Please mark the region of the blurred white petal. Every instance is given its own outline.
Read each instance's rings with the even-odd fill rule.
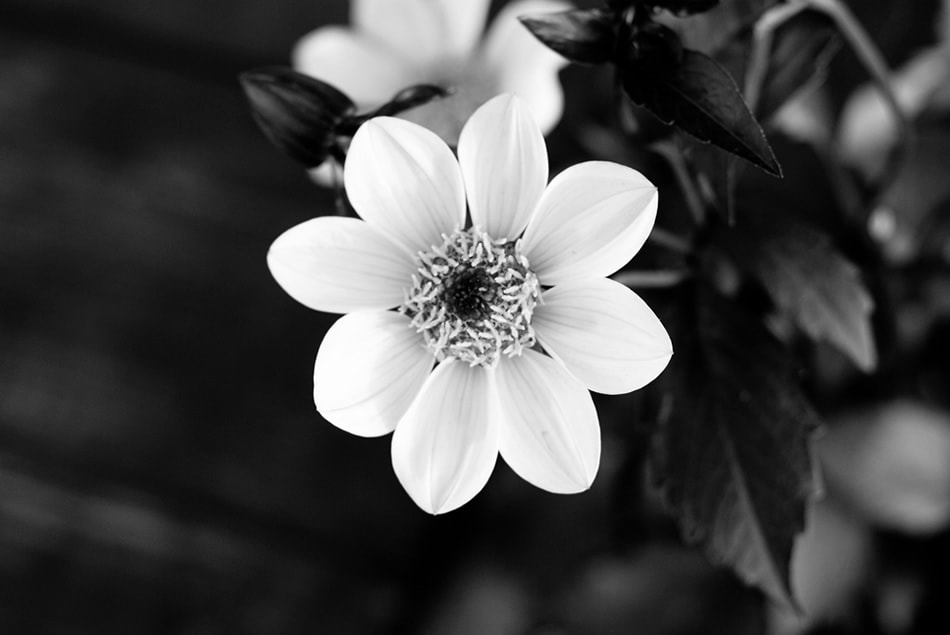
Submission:
[[[875,525],[915,534],[927,534],[942,530],[950,524],[950,413],[915,402],[902,400],[883,405],[871,410],[852,413],[829,425],[827,434],[818,440],[817,447],[829,489],[847,500],[862,516]]]
[[[329,329],[320,346],[314,368],[314,402],[321,415],[336,426],[352,434],[365,437],[379,436],[391,432],[423,385],[434,364],[434,360],[417,332],[411,328],[407,317],[391,311],[361,311],[343,316]]]
[[[376,229],[360,219],[336,217],[319,217],[305,222],[286,231],[274,241],[267,255],[268,266],[276,281],[295,300],[313,309],[333,313],[345,313],[361,309],[384,309],[398,306],[403,300],[404,289],[410,284],[415,265],[412,259],[398,246]]]
[[[410,57],[418,65],[425,65],[448,56],[460,57],[469,55],[483,30],[489,5],[489,0],[362,0],[354,0],[351,6],[351,20],[358,30],[389,46],[392,50]]]
[[[498,400],[503,417],[499,432],[499,447],[503,458],[519,476],[538,487],[554,493],[575,493],[588,489],[594,480],[599,466],[601,446],[598,418],[591,396],[587,389],[554,359],[528,349],[522,356],[501,360],[496,370]]]
[[[508,92],[519,95],[527,103],[543,133],[548,134],[559,122],[563,109],[563,92],[558,76],[558,71],[567,64],[567,60],[538,41],[518,20],[518,16],[563,11],[571,8],[570,4],[546,0],[518,0],[505,6],[499,13],[489,28],[481,53],[482,63],[492,70],[497,78],[500,92]]]
[[[639,389],[656,378],[666,367],[672,355],[672,344],[665,328],[656,315],[638,295],[620,283],[605,278],[593,278],[559,285],[545,292],[534,314],[532,323],[541,344],[591,390],[607,394],[620,394]]]
[[[471,117],[463,130],[459,141],[458,156],[465,183],[473,222],[494,238],[516,238],[521,234],[547,183],[548,161],[544,138],[523,101],[513,95],[500,95],[479,108]]]
[[[838,152],[843,160],[863,173],[865,177],[872,178],[878,177],[898,139],[898,124],[877,87],[868,83],[856,90],[848,100],[841,114],[837,139]],[[950,50],[945,46],[928,49],[920,53],[891,75],[891,85],[898,103],[907,118],[913,120],[942,92],[946,95],[950,95],[947,87],[950,83]]]
[[[497,419],[495,401],[488,370],[449,360],[441,364],[432,372],[418,395],[396,427],[392,444],[392,459],[395,472],[400,482],[419,507],[432,514],[448,512],[466,503],[483,488],[493,470],[498,454]]]
[[[356,212],[365,220],[402,244],[413,253],[442,243],[442,237],[463,224],[465,216],[465,192],[458,163],[448,146],[437,135],[413,123],[390,117],[377,117],[362,125],[352,139],[344,167],[344,181],[348,197]]]
[[[380,106],[398,91],[415,82],[413,66],[404,57],[369,38],[342,27],[331,27],[317,29],[300,39],[294,48],[291,56],[294,68],[300,72],[322,80],[338,88],[363,108]]]
[[[599,161],[591,161],[571,166],[555,177],[545,191],[524,235],[523,249],[532,269],[544,285],[555,285],[574,279],[608,276],[628,262],[641,247],[652,230],[656,214],[658,198],[656,187],[637,171],[615,163]]]

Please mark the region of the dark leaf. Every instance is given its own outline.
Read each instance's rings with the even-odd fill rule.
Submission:
[[[645,107],[667,124],[673,124],[702,141],[712,143],[747,160],[776,176],[781,176],[781,169],[758,123],[750,112],[732,78],[718,63],[702,53],[683,48],[681,62],[673,68],[657,69],[650,66],[648,62],[632,63],[618,69],[623,89],[634,102]]]
[[[758,587],[781,604],[794,606],[789,580],[789,564],[794,537],[803,530],[806,501],[817,493],[818,485],[812,462],[809,438],[819,421],[799,389],[789,354],[759,321],[710,289],[699,290],[695,299],[695,320],[690,329],[678,334],[671,375],[675,388],[670,415],[657,431],[651,465],[654,481],[689,542],[702,544],[712,561],[732,567],[741,579]]]
[[[265,134],[278,148],[308,168],[318,166],[325,161],[336,143],[338,134],[337,125],[355,111],[355,105],[347,96],[329,84],[283,67],[274,67],[254,70],[240,74],[240,80],[251,107],[253,117]]]
[[[829,63],[839,47],[840,41],[832,20],[823,14],[805,9],[778,27],[773,32],[766,69],[762,75],[758,101],[754,109],[756,115],[762,122],[766,121],[794,95],[808,86],[823,79]],[[753,24],[749,24],[713,56],[735,77],[746,77],[754,36]]]
[[[843,352],[863,371],[872,371],[876,365],[877,357],[870,316],[873,309],[873,302],[861,279],[859,270],[833,247],[828,235],[786,214],[741,213],[733,228],[723,230],[720,244],[737,264],[750,275],[759,280],[778,308],[797,324],[813,340],[826,340]]]
[[[615,46],[616,28],[613,16],[610,12],[596,9],[589,9],[520,16],[519,20],[541,42],[570,61],[575,63],[600,64],[612,61]]]
[[[774,35],[769,63],[756,112],[763,122],[769,118],[793,96],[813,81],[820,81],[840,44],[836,29],[830,18],[814,11],[803,11],[777,29]]]

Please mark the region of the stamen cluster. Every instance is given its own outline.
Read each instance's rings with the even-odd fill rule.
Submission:
[[[520,250],[520,240],[495,240],[474,226],[443,237],[443,244],[419,255],[419,267],[399,311],[411,318],[411,323],[422,336],[427,346],[438,361],[454,358],[474,366],[494,367],[502,355],[512,357],[535,345],[535,334],[531,324],[532,313],[540,297],[540,284]]]

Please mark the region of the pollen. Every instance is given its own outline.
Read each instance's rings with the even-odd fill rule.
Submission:
[[[410,318],[412,326],[423,335],[426,345],[438,361],[457,359],[472,366],[493,367],[502,356],[512,357],[535,345],[536,339],[531,323],[533,312],[540,299],[540,284],[521,252],[519,240],[495,240],[474,226],[443,237],[442,244],[418,255],[419,265],[399,311]]]

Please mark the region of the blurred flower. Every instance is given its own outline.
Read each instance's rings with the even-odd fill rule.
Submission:
[[[391,456],[397,477],[416,503],[431,514],[449,511],[469,501],[487,482],[499,453],[522,478],[550,492],[573,493],[590,487],[601,460],[599,424],[589,389],[608,394],[629,392],[650,383],[666,366],[672,353],[671,341],[657,317],[632,290],[604,277],[618,270],[639,250],[653,227],[657,205],[656,188],[637,171],[617,164],[593,161],[571,166],[547,184],[548,164],[544,139],[527,106],[517,97],[502,94],[474,113],[459,136],[458,161],[441,138],[414,123],[384,116],[364,123],[353,138],[344,170],[345,191],[360,218],[319,217],[292,228],[275,240],[267,260],[275,279],[291,296],[312,309],[346,314],[330,328],[318,351],[314,373],[314,398],[318,411],[333,424],[357,436],[378,436],[394,431]],[[466,198],[473,224],[466,225]]]
[[[456,145],[462,126],[478,106],[501,92],[515,93],[525,100],[545,135],[557,124],[563,109],[563,95],[557,74],[567,61],[538,42],[516,19],[521,14],[564,10],[568,5],[552,0],[517,0],[504,7],[482,38],[491,0],[352,0],[351,9],[352,29],[336,26],[321,27],[300,39],[292,55],[295,68],[341,89],[363,109],[376,108],[406,86],[417,84],[440,84],[455,90],[453,95],[399,115],[433,130],[451,145]]]

